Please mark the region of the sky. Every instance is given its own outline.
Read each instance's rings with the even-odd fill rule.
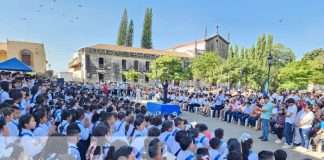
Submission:
[[[140,47],[140,42],[145,11],[148,7],[153,9],[153,21],[152,30],[153,48],[162,50],[178,44],[190,42],[204,38],[206,26],[208,31],[208,36],[216,35],[216,26],[219,25],[219,32],[225,39],[230,32],[230,41],[232,45],[238,44],[239,46],[250,47],[257,42],[257,38],[263,33],[272,34],[274,38],[274,43],[281,43],[295,52],[297,58],[301,58],[303,54],[317,48],[324,48],[324,0],[266,0],[262,1],[257,0],[139,0],[27,0],[1,0],[0,23],[0,42],[4,42],[8,39],[13,40],[40,42],[45,44],[46,56],[51,67],[55,72],[66,71],[75,51],[85,47],[101,43],[116,44],[121,17],[125,8],[128,12],[128,19],[134,19],[134,47]]]

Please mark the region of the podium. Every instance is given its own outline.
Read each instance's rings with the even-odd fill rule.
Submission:
[[[180,114],[180,107],[179,105],[167,103],[167,104],[160,103],[154,102],[148,102],[147,105],[147,109],[149,113],[150,111],[150,113],[155,115],[160,114],[168,113],[169,115],[175,113],[178,115]]]

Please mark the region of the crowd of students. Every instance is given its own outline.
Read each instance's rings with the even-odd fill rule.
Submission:
[[[202,122],[195,125],[175,114],[153,115],[148,113],[146,106],[132,100],[140,101],[141,97],[146,97],[159,99],[161,92],[154,89],[145,90],[139,87],[118,90],[99,84],[95,85],[72,82],[60,83],[35,76],[25,75],[19,73],[1,72],[0,93],[0,158],[13,159],[75,159],[79,160],[96,159],[118,160],[123,159],[168,159],[189,160],[193,159],[234,160],[274,160],[283,160],[288,157],[284,150],[278,150],[274,152],[264,151],[257,153],[253,152],[253,139],[249,134],[243,133],[239,139],[229,138],[227,142],[224,141],[225,134],[223,129],[219,128],[212,133],[208,132],[208,126]],[[213,94],[203,91],[192,91],[188,88],[172,87],[168,96],[173,103],[178,103],[186,109],[193,111],[200,106],[203,113],[207,113],[211,110],[215,111],[214,115],[229,121],[239,121],[243,123],[245,118],[251,126],[258,123],[258,114],[252,115],[257,110],[262,111],[261,106],[265,103],[257,96],[246,97],[244,93],[233,96],[221,93]],[[281,123],[274,124],[276,131],[289,130],[289,125],[284,124],[282,119],[278,118]],[[283,112],[292,113],[288,110],[280,109],[279,115],[283,115]],[[250,109],[251,115],[241,108],[245,107]],[[302,128],[300,132],[302,134],[309,130]],[[290,100],[283,98],[282,102]],[[259,110],[254,107],[260,105]],[[298,123],[299,128],[304,126]],[[264,135],[262,140],[267,140]],[[251,105],[256,109],[251,109]],[[303,113],[304,117],[308,115]],[[294,128],[293,124],[290,129]],[[291,136],[291,131],[288,136]]]

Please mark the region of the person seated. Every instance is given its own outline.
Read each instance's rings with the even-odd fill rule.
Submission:
[[[254,108],[252,114],[250,114],[250,117],[248,119],[248,126],[252,128],[255,127],[256,123],[258,120],[261,114],[261,113],[259,110],[258,111],[256,106],[258,105],[254,105]]]
[[[207,151],[209,151],[209,155],[211,159],[218,159],[222,156],[219,152],[219,151],[221,147],[221,140],[219,138],[215,137],[213,138],[209,141],[210,147],[211,148]]]
[[[224,121],[225,117],[225,112],[231,109],[231,105],[230,104],[231,100],[226,100],[224,103],[224,107],[220,112],[220,119]]]
[[[193,141],[192,137],[186,136],[184,136],[184,137],[180,139],[180,146],[182,150],[179,154],[178,153],[177,159],[190,160],[191,160],[195,159],[195,155],[194,153],[196,152],[196,148],[193,142]]]
[[[254,107],[251,103],[252,102],[247,102],[246,106],[247,104],[247,106],[241,115],[238,116],[238,117],[240,120],[241,125],[244,126],[245,124],[246,119],[249,118],[252,113],[253,113]]]

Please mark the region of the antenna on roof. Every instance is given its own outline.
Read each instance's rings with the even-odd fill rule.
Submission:
[[[219,25],[216,26],[217,31],[217,35],[219,35]]]

